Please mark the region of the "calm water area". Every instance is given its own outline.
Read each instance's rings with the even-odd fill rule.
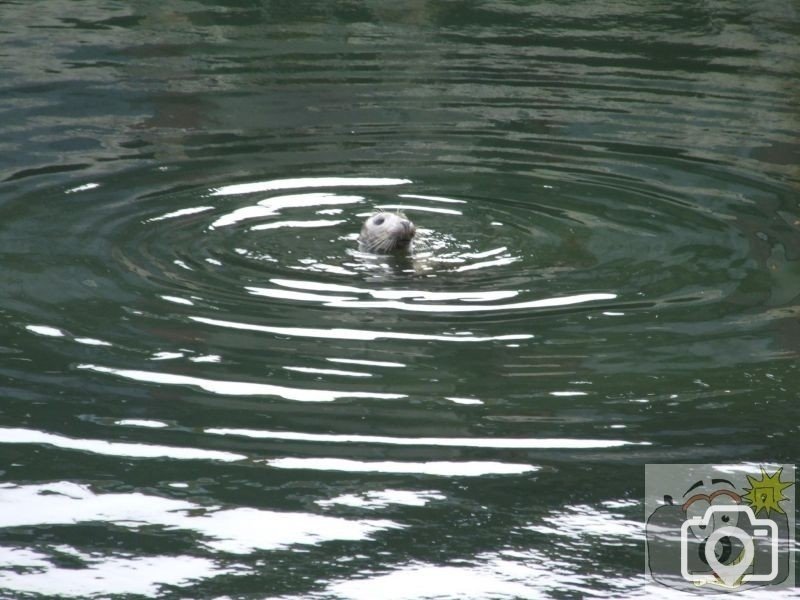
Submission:
[[[0,598],[459,599],[692,598],[645,579],[645,465],[651,463],[775,464],[800,462],[800,4],[794,0],[770,1],[279,0],[14,0],[0,3]],[[357,251],[360,223],[376,209],[404,211],[420,232],[411,256],[374,257]],[[794,590],[762,591],[727,597],[798,597]]]

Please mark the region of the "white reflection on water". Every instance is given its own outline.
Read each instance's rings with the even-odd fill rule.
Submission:
[[[344,301],[357,300],[357,298],[341,296],[330,296],[290,290],[265,288],[246,286],[245,289],[253,295],[279,299],[318,302]]]
[[[650,442],[634,442],[618,440],[556,438],[479,438],[391,437],[387,436],[318,434],[284,431],[272,431],[226,428],[207,428],[204,432],[219,435],[233,435],[261,439],[279,439],[283,440],[344,443],[367,443],[399,445],[491,448],[500,449],[586,449],[609,448],[633,445],[650,445]]]
[[[373,298],[386,299],[407,299],[431,301],[444,300],[458,300],[468,302],[476,302],[487,301],[515,296],[516,292],[482,292],[471,293],[429,292],[410,290],[398,290],[368,291],[339,285],[328,285],[329,290],[334,291],[356,293],[369,293]],[[356,297],[333,296],[286,290],[282,289],[247,286],[246,290],[253,295],[284,299],[325,302],[327,303],[357,301]]]
[[[88,565],[83,568],[66,568],[54,566],[46,554],[19,548],[0,547],[0,588],[10,591],[57,596],[72,596],[82,598],[104,594],[134,594],[155,597],[162,585],[187,585],[201,578],[208,578],[235,572],[230,568],[220,568],[210,559],[187,556],[144,556],[133,558],[102,557],[87,555],[69,547],[58,546],[59,554],[72,556]],[[28,572],[16,572],[6,569],[32,569]]]
[[[411,180],[390,178],[340,177],[317,177],[313,178],[293,178],[224,186],[212,190],[211,195],[215,196],[232,195],[277,190],[326,187],[392,186],[412,183]]]
[[[399,194],[399,197],[404,198],[420,199],[448,203],[456,203],[465,204],[467,201],[438,196],[421,195],[411,194]]]
[[[322,375],[346,376],[349,377],[372,377],[373,375],[367,372],[352,371],[333,369],[325,369],[308,367],[288,366],[283,366],[285,370],[304,373]]]
[[[498,248],[492,249],[486,251],[474,253],[464,253],[459,256],[462,258],[466,258],[479,259],[486,258],[500,254],[507,251],[507,247],[503,246]]]
[[[505,257],[492,260],[479,262],[473,264],[460,266],[453,269],[456,272],[462,272],[480,269],[492,266],[499,266],[511,264],[520,260],[522,260],[518,257]]]
[[[81,337],[77,337],[73,339],[75,342],[87,345],[100,346],[109,346],[113,345],[108,342],[94,338]]]
[[[189,361],[197,363],[218,363],[222,361],[221,356],[212,354],[207,355],[202,355],[193,357],[189,357]]]
[[[244,507],[227,509],[201,506],[192,502],[139,493],[95,493],[88,486],[69,482],[55,482],[46,484],[20,486],[0,483],[0,527],[22,527],[89,522],[105,522],[135,530],[141,527],[161,526],[166,529],[180,529],[194,532],[201,537],[200,543],[210,550],[240,554],[261,550],[283,549],[298,544],[318,544],[333,540],[361,541],[370,539],[373,534],[389,529],[403,528],[401,524],[388,520],[356,520],[305,513],[262,510]]]
[[[644,526],[643,522],[626,519],[617,513],[608,511],[601,508],[585,505],[567,506],[548,517],[543,518],[544,525],[530,525],[527,529],[550,536],[555,535],[578,539],[584,536],[595,536],[603,539],[605,545],[609,546],[638,541],[644,541]]]
[[[417,312],[462,312],[499,311],[523,309],[560,307],[597,301],[615,299],[617,294],[607,293],[591,293],[502,304],[477,304],[473,305],[451,304],[423,304],[418,301],[456,300],[475,303],[509,298],[518,295],[517,291],[461,292],[454,293],[428,292],[417,290],[365,290],[355,287],[332,284],[320,284],[309,282],[275,279],[271,282],[287,287],[342,293],[365,294],[384,301],[363,301],[352,297],[296,292],[273,288],[246,286],[246,290],[254,295],[276,298],[302,300],[325,303],[326,306],[355,308],[387,308]],[[504,258],[477,264],[482,266],[508,262],[512,259]],[[417,301],[410,303],[396,301],[400,299],[411,299]],[[468,268],[478,267],[473,265]]]
[[[75,193],[80,192],[91,190],[100,187],[99,183],[90,182],[82,185],[65,190],[65,194]]]
[[[148,219],[147,222],[151,222],[158,221],[190,215],[199,213],[214,209],[216,207],[210,206],[199,206],[197,207],[187,208],[163,214],[159,216]]]
[[[504,551],[496,554],[482,554],[471,560],[445,566],[416,562],[406,564],[387,574],[378,574],[359,579],[351,578],[333,581],[321,592],[313,592],[298,596],[273,597],[267,600],[306,600],[335,598],[339,600],[499,600],[540,600],[558,598],[608,598],[621,599],[644,598],[648,600],[685,600],[699,596],[653,584],[643,588],[643,578],[606,573],[586,574],[574,572],[574,566],[534,551],[519,552]],[[757,599],[798,597],[790,592],[783,594],[765,589],[739,591],[732,594],[732,598]]]
[[[115,375],[130,380],[169,385],[182,385],[198,387],[209,392],[224,395],[278,396],[288,400],[308,402],[328,402],[343,398],[398,399],[407,397],[403,394],[380,393],[374,392],[340,391],[293,388],[268,384],[207,379],[196,377],[151,371],[119,369],[89,364],[80,364],[76,368]]]
[[[109,456],[118,456],[142,458],[156,458],[163,457],[175,459],[235,461],[245,459],[244,455],[227,452],[193,448],[167,446],[137,443],[111,442],[105,440],[87,439],[79,439],[22,428],[0,428],[0,443],[21,444],[43,444],[71,450],[84,451]]]
[[[463,214],[461,211],[436,207],[431,207],[403,204],[382,204],[375,207],[379,209],[391,211],[391,210],[428,212],[433,213],[453,215],[459,216]],[[361,216],[369,216],[373,213],[369,213]]]
[[[111,346],[112,344],[103,340],[87,337],[73,337],[69,334],[58,328],[42,325],[26,325],[25,329],[34,334],[48,337],[65,338],[71,338],[75,342],[86,345],[99,346]]]
[[[283,228],[312,228],[329,227],[344,223],[344,220],[307,220],[303,221],[293,220],[281,221],[257,225],[250,228],[251,231],[256,231]]]
[[[154,420],[136,419],[123,419],[115,421],[115,425],[125,426],[129,426],[151,428],[159,428],[168,427],[168,424],[163,422]]]
[[[211,224],[211,229],[232,225],[239,222],[252,219],[279,215],[281,210],[289,208],[301,208],[325,205],[336,205],[360,203],[365,199],[360,196],[341,196],[329,193],[309,193],[305,194],[283,195],[262,200],[253,205],[240,208],[220,217]]]
[[[403,526],[388,520],[355,520],[304,513],[271,511],[248,508],[217,509],[213,507],[205,507],[191,502],[138,493],[118,493],[96,494],[87,486],[69,482],[56,482],[47,484],[24,486],[0,483],[0,507],[13,507],[13,510],[3,510],[0,516],[0,527],[32,526],[102,521],[133,529],[156,526],[193,531],[203,537],[202,545],[214,550],[241,554],[260,549],[265,550],[281,549],[297,544],[317,544],[333,540],[365,540],[377,532]]]
[[[499,291],[455,292],[433,292],[421,290],[373,290],[350,286],[309,281],[274,278],[269,281],[280,286],[296,289],[351,294],[366,294],[378,299],[411,299],[425,301],[439,301],[458,300],[466,302],[479,302],[503,300],[517,296],[518,292],[513,290]],[[349,300],[355,298],[347,298],[324,296],[319,296],[323,298],[337,300],[345,299]],[[254,292],[265,288],[246,288]]]
[[[336,301],[330,302],[326,305],[341,308],[383,308],[414,312],[462,312],[501,311],[538,308],[548,308],[566,306],[604,300],[611,300],[617,298],[616,294],[606,293],[590,293],[563,297],[542,299],[523,302],[503,304],[466,306],[449,304],[445,305],[430,305],[392,301]]]
[[[176,296],[168,295],[159,295],[163,300],[174,303],[192,306],[195,304],[192,300]]]
[[[432,500],[445,500],[446,496],[436,491],[419,491],[386,489],[378,491],[370,491],[360,494],[348,494],[339,496],[326,500],[317,500],[316,504],[323,506],[342,505],[372,510],[387,507],[391,505],[418,506],[425,506]]]
[[[337,363],[352,364],[368,366],[373,366],[393,368],[401,368],[407,366],[403,363],[392,362],[384,361],[378,361],[357,359],[341,358],[336,358],[330,357],[325,360]]]
[[[429,340],[453,342],[478,342],[531,339],[533,335],[529,334],[516,334],[496,336],[447,335],[416,334],[410,333],[373,331],[341,328],[323,329],[292,327],[275,327],[191,316],[189,319],[206,324],[233,329],[263,332],[279,335],[331,339],[340,339],[370,341],[381,339],[422,340]]]
[[[672,599],[685,598],[687,594],[648,588],[647,595],[641,594],[642,582],[640,577],[613,576],[607,573],[577,572],[569,556],[552,555],[538,550],[502,550],[498,552],[484,552],[468,559],[455,560],[443,565],[415,561],[395,566],[392,571],[377,573],[362,570],[360,578],[351,577],[332,581],[322,590],[298,596],[273,597],[268,600],[305,600],[337,598],[343,600],[432,600],[545,599],[567,597],[584,598],[593,597],[630,598],[639,597]]]
[[[531,551],[525,553],[504,553],[480,555],[471,560],[449,565],[436,565],[418,562],[408,563],[387,574],[333,581],[321,593],[305,595],[304,598],[334,598],[350,600],[453,600],[486,599],[490,598],[525,599],[551,598],[550,592],[591,592],[559,573],[559,564],[543,554]],[[298,597],[284,596],[279,600],[294,600]]]
[[[506,463],[491,461],[472,461],[462,462],[440,461],[417,462],[403,461],[360,461],[347,459],[327,458],[303,458],[285,457],[287,458],[270,459],[263,461],[274,468],[289,469],[358,472],[375,472],[397,474],[417,474],[458,477],[509,474],[518,474],[537,471],[541,468],[530,464]]]
[[[413,565],[396,571],[387,575],[381,575],[369,578],[339,581],[329,586],[329,590],[335,597],[356,600],[373,600],[377,598],[384,600],[400,600],[426,598],[542,598],[543,594],[537,592],[523,582],[509,581],[504,577],[471,567],[420,565]],[[538,567],[539,573],[530,573],[539,577],[547,575],[545,567]]]
[[[148,360],[157,361],[167,360],[171,360],[185,356],[182,352],[177,352],[161,351],[153,354]]]
[[[473,398],[450,397],[446,397],[445,399],[457,404],[466,405],[481,405],[485,403],[479,399]]]
[[[64,337],[65,333],[59,329],[54,327],[37,325],[27,325],[26,328],[29,331],[36,334],[45,336],[50,337]]]

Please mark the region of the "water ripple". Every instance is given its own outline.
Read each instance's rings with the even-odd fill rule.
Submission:
[[[88,486],[67,482],[20,486],[0,483],[0,505],[14,505],[20,510],[6,511],[0,518],[0,528],[57,524],[66,525],[97,521],[118,525],[135,531],[144,527],[157,527],[167,529],[183,529],[194,532],[199,536],[203,545],[217,552],[246,554],[256,550],[279,549],[298,544],[314,545],[335,540],[366,540],[385,530],[401,528],[401,524],[386,520],[355,520],[305,513],[269,511],[246,508],[221,509],[215,506],[202,506],[189,501],[172,499],[140,493],[96,493]]]
[[[798,338],[798,14],[792,3],[584,3],[574,11],[557,2],[272,2],[82,3],[79,13],[56,3],[4,2],[0,108],[4,117],[0,170],[0,377],[4,419],[0,492],[0,587],[10,596],[274,597],[324,599],[671,597],[668,592],[643,588],[639,497],[643,463],[795,459]],[[404,211],[418,227],[411,254],[379,257],[358,251],[359,227],[375,209]]]
[[[210,428],[205,431],[211,434],[241,436],[260,439],[272,439],[340,443],[360,443],[419,446],[431,446],[512,449],[572,449],[611,448],[632,445],[650,445],[650,442],[637,442],[620,440],[558,439],[470,438],[406,438],[383,436],[356,435],[317,434],[255,430],[216,428]]]
[[[214,380],[197,377],[166,373],[162,372],[120,369],[89,364],[79,364],[76,368],[90,371],[115,375],[129,380],[166,385],[194,386],[212,393],[235,396],[276,396],[289,400],[304,402],[329,402],[343,398],[394,399],[404,398],[405,394],[395,394],[359,391],[338,391],[314,389],[300,389],[261,383]]]
[[[33,430],[18,428],[0,428],[0,444],[42,444],[70,450],[76,450],[109,456],[118,456],[138,458],[157,458],[162,457],[181,460],[212,460],[228,462],[242,460],[247,457],[236,453],[193,448],[177,447],[138,443],[111,442],[106,440],[84,439],[79,439]]]
[[[211,196],[221,196],[245,194],[267,191],[322,187],[328,188],[332,187],[391,186],[412,183],[406,179],[350,177],[316,177],[314,178],[296,178],[256,182],[223,186],[212,190]]]
[[[425,340],[461,343],[468,342],[508,341],[529,339],[534,337],[530,334],[515,334],[495,336],[477,336],[459,333],[448,335],[424,334],[405,332],[377,331],[338,328],[328,329],[317,329],[297,327],[277,327],[220,320],[201,317],[190,316],[190,320],[211,325],[226,328],[302,337],[358,340],[367,341],[383,339],[398,340]]]
[[[488,475],[515,475],[537,471],[540,467],[534,465],[488,461],[466,461],[462,462],[440,461],[413,462],[409,461],[359,461],[351,459],[327,458],[304,458],[286,457],[266,460],[266,464],[274,468],[285,469],[325,471],[341,471],[355,473],[412,474],[452,477],[478,477]]]

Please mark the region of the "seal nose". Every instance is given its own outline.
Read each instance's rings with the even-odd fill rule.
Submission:
[[[412,222],[408,220],[404,220],[403,225],[405,234],[404,237],[409,240],[412,239],[415,234],[416,230],[415,226]]]

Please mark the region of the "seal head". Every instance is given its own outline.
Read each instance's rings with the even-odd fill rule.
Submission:
[[[416,231],[414,224],[403,213],[379,212],[366,219],[359,235],[359,249],[364,252],[383,254],[408,250]]]

